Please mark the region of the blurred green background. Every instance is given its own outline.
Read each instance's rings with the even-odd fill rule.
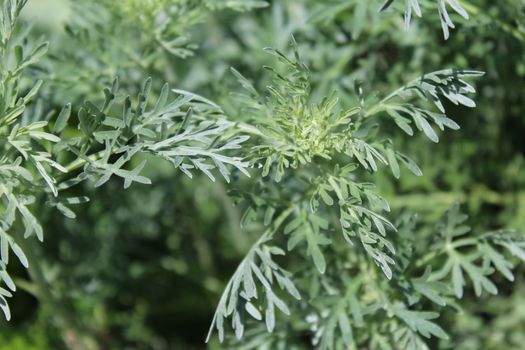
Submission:
[[[380,173],[379,187],[396,210],[416,211],[425,222],[432,223],[452,204],[459,201],[471,218],[470,224],[478,231],[509,226],[525,232],[525,2],[521,0],[483,0],[461,1],[472,17],[467,21],[454,17],[457,27],[446,42],[442,37],[437,12],[429,5],[423,18],[414,20],[408,32],[403,31],[402,9],[396,8],[385,13],[377,13],[382,1],[359,1],[273,0],[268,7],[244,13],[223,11],[207,14],[201,22],[189,28],[193,43],[199,44],[192,58],[164,57],[147,65],[124,65],[110,58],[94,65],[86,55],[85,66],[55,58],[68,51],[80,52],[73,40],[65,35],[64,24],[90,21],[67,0],[30,0],[24,14],[26,20],[34,23],[34,36],[45,35],[51,42],[47,74],[54,77],[70,74],[72,85],[57,81],[47,87],[46,104],[59,109],[64,103],[99,97],[101,88],[116,73],[130,85],[151,74],[160,85],[166,79],[171,85],[210,97],[234,116],[239,113],[230,92],[240,90],[228,67],[235,67],[262,88],[269,80],[261,66],[273,61],[261,48],[269,46],[285,50],[293,33],[302,53],[314,75],[315,94],[321,96],[336,89],[344,105],[352,106],[358,104],[353,90],[354,80],[362,80],[367,94],[383,94],[425,72],[451,67],[481,70],[488,74],[477,82],[476,109],[449,106],[450,113],[461,126],[461,131],[443,133],[439,147],[434,147],[421,135],[408,141],[392,130],[395,141],[418,161],[424,177],[403,176],[395,182],[386,169]],[[13,321],[0,323],[0,346],[1,350],[74,349],[80,336],[94,341],[99,349],[201,349],[222,288],[256,236],[242,231],[239,225],[243,207],[236,207],[228,195],[229,185],[200,177],[190,180],[163,163],[150,160],[146,175],[154,181],[150,186],[135,185],[124,192],[116,180],[97,190],[87,187],[82,189],[93,200],[77,210],[78,219],[68,220],[53,211],[43,212],[46,241],[39,251],[43,271],[51,283],[52,303],[36,297],[34,287],[21,267],[10,266],[21,290],[12,299]],[[499,281],[500,295],[486,300],[465,301],[467,311],[454,321],[460,349],[523,349],[525,345],[525,269],[521,266],[514,284]],[[115,16],[99,19],[118,36],[126,37],[126,29],[138,24]],[[86,74],[96,69],[97,75]]]

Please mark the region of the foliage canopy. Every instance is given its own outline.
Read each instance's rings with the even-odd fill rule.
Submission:
[[[22,347],[168,349],[189,346],[244,349],[434,349],[518,348],[524,339],[523,268],[518,264],[525,261],[525,237],[520,231],[525,211],[523,149],[515,145],[520,136],[502,136],[511,125],[519,131],[522,91],[512,91],[514,79],[525,76],[523,3],[507,0],[500,8],[489,1],[432,0],[342,1],[175,0],[67,1],[67,22],[61,32],[27,24],[22,10],[31,10],[31,0],[3,0],[0,27],[0,305],[6,320],[20,321],[17,287],[34,296],[40,305],[36,319],[52,321],[46,326],[31,322],[43,335],[41,345],[29,342]],[[199,318],[197,341],[170,338],[162,325],[182,308]],[[512,310],[514,323],[505,323],[503,310]],[[212,322],[205,338],[203,322]],[[498,306],[478,306],[486,299]],[[496,341],[486,331],[493,326]],[[499,64],[503,55],[511,64]]]

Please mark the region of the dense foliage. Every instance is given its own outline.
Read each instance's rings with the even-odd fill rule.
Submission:
[[[520,0],[386,0],[274,1],[245,0],[2,0],[0,31],[0,149],[0,306],[6,319],[0,332],[0,349],[353,349],[521,349],[525,341],[525,190],[525,154],[523,109],[525,66],[525,4]]]

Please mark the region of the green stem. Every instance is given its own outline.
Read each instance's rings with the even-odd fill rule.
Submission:
[[[478,242],[479,241],[474,238],[463,238],[465,239],[460,239],[452,242],[450,246],[452,249],[456,249],[461,247],[464,246],[474,245],[478,243]]]
[[[65,167],[68,172],[70,172],[77,169],[81,167],[87,163],[87,160],[82,158],[78,158]],[[88,157],[89,160],[94,161],[100,159],[103,154],[107,152],[106,150],[103,150],[99,152],[94,154],[93,154]]]
[[[443,251],[439,250],[441,251],[435,251],[428,253],[415,263],[415,266],[418,267],[418,268],[426,265],[432,260],[436,257],[443,253]]]

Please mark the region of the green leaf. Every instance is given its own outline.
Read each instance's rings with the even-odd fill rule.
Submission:
[[[413,114],[412,116],[418,129],[422,130],[429,139],[434,142],[437,143],[439,142],[439,138],[426,119],[418,114]]]
[[[261,314],[255,307],[252,303],[248,302],[245,305],[246,310],[254,319],[258,320],[262,320],[262,316]]]
[[[425,271],[422,277],[411,279],[415,290],[423,295],[436,304],[442,306],[446,306],[446,302],[444,298],[439,294],[445,294],[447,291],[447,287],[444,283],[428,280],[431,275],[431,269],[429,266]]]
[[[72,104],[68,103],[62,109],[57,118],[54,128],[55,132],[59,133],[60,132],[66,127],[71,114],[71,105]]]
[[[29,268],[29,263],[27,258],[25,254],[18,244],[17,244],[14,242],[11,243],[11,248],[13,252],[17,257],[22,265],[26,268]]]
[[[422,335],[427,338],[434,336],[443,339],[449,339],[448,335],[444,332],[442,328],[435,323],[428,320],[436,319],[440,314],[433,312],[415,311],[409,310],[401,306],[395,306],[393,309],[394,314],[401,319],[414,331],[416,331]]]
[[[423,174],[421,170],[415,162],[411,159],[405,155],[398,152],[397,151],[397,156],[398,158],[414,175],[418,176],[422,176]]]
[[[401,178],[400,177],[400,170],[395,153],[396,152],[389,148],[386,151],[387,160],[393,175],[397,179]]]

